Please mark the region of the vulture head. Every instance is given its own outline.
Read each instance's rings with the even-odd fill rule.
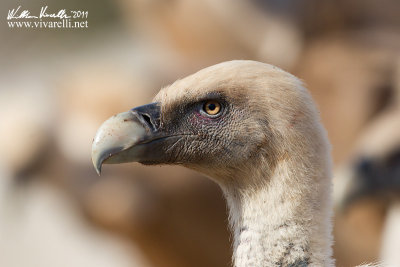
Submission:
[[[279,263],[283,266],[305,266],[310,263],[314,266],[331,266],[331,248],[330,195],[331,177],[330,166],[331,162],[329,145],[316,108],[308,92],[297,78],[272,65],[251,61],[229,61],[209,67],[176,82],[160,91],[151,103],[114,116],[104,122],[95,136],[92,148],[92,158],[94,166],[99,173],[103,163],[139,162],[145,164],[179,164],[206,174],[220,185],[228,202],[231,226],[234,231],[234,260],[237,266],[271,266]]]
[[[288,156],[289,153],[300,153],[301,147],[315,135],[315,130],[320,128],[315,115],[316,111],[310,96],[299,80],[294,76],[274,66],[258,62],[238,60],[222,63],[206,68],[192,75],[177,81],[161,90],[154,99],[153,103],[137,107],[114,116],[104,122],[95,136],[92,148],[92,161],[99,174],[103,163],[109,164],[131,162],[138,162],[149,165],[156,164],[178,164],[202,172],[220,183],[237,182],[233,177],[250,178],[249,172],[254,172],[261,169],[263,165],[267,165],[272,169],[277,162]]]

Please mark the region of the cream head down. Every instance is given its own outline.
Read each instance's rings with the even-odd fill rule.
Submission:
[[[234,248],[233,262],[236,267],[255,266],[333,266],[331,226],[331,166],[330,147],[326,133],[320,122],[319,114],[309,93],[296,77],[276,67],[258,62],[237,60],[214,65],[178,81],[162,89],[151,104],[138,107],[110,118],[99,129],[94,140],[92,152],[93,163],[99,172],[103,163],[139,162],[145,164],[178,164],[202,172],[220,185],[227,200],[230,214],[229,218],[234,238]]]

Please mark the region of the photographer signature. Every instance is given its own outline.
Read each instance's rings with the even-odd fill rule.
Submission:
[[[16,19],[28,19],[55,18],[64,19],[71,18],[71,16],[67,15],[65,8],[60,10],[56,13],[47,13],[48,6],[42,7],[41,8],[39,16],[35,16],[30,14],[30,11],[26,9],[22,10],[21,11],[21,6],[18,6],[18,8],[10,10],[8,12],[7,20]]]

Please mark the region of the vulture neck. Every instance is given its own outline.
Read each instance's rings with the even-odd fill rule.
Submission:
[[[282,161],[275,167],[273,173],[266,168],[254,174],[235,174],[234,180],[246,181],[247,185],[229,184],[221,185],[228,203],[230,215],[230,223],[234,237],[233,250],[234,248],[233,261],[235,267],[264,266],[289,266],[293,267],[318,266],[335,266],[332,259],[331,213],[330,193],[331,187],[329,162],[326,168],[321,171],[302,171],[306,165],[298,159],[291,162],[287,160]]]

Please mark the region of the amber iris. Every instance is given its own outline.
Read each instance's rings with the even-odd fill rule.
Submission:
[[[207,101],[204,106],[204,110],[207,114],[212,115],[217,115],[221,110],[221,106],[218,102],[214,101]]]

